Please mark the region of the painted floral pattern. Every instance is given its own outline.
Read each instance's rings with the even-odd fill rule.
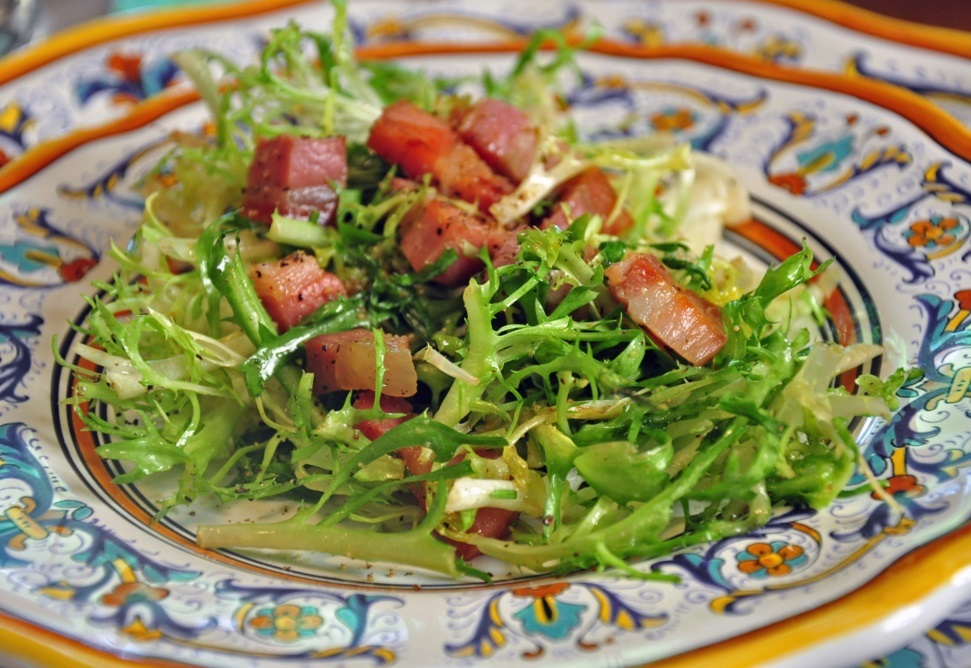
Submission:
[[[312,606],[299,606],[291,604],[283,604],[270,608],[263,608],[249,621],[249,625],[260,635],[268,637],[281,642],[291,642],[303,638],[312,637],[324,622],[317,609]]]
[[[35,118],[16,102],[10,102],[0,108],[0,169],[15,157],[24,151],[30,142],[29,134],[35,123]]]
[[[910,224],[908,230],[904,235],[910,245],[919,248],[931,250],[948,247],[954,244],[957,239],[955,232],[962,226],[957,217],[945,217],[937,215],[927,219],[920,220]]]
[[[789,575],[796,569],[805,564],[808,560],[802,547],[777,540],[770,543],[758,542],[750,544],[737,557],[739,570],[755,578],[779,577]]]
[[[113,104],[122,105],[137,103],[159,93],[176,82],[178,70],[175,64],[167,58],[161,58],[156,61],[147,62],[141,53],[111,52],[106,59],[103,73],[97,76],[79,80],[76,86],[76,95],[83,106],[98,95],[107,95]]]

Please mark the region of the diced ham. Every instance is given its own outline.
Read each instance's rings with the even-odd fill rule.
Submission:
[[[404,413],[404,417],[362,421],[355,426],[369,440],[375,440],[395,427],[413,417],[412,406],[404,399],[382,394],[380,405],[381,409],[388,413]],[[495,508],[482,508],[477,510],[475,518],[468,532],[488,537],[499,538],[506,536],[510,526],[518,516],[518,512]],[[431,471],[433,459],[425,454],[420,446],[408,446],[397,450],[395,454],[402,459],[410,475],[424,474]],[[458,555],[468,561],[479,555],[479,550],[470,544],[450,541],[455,547]],[[358,394],[353,403],[354,408],[367,409],[374,407],[375,393],[369,391]],[[414,484],[411,490],[423,508],[426,496],[424,484]],[[499,456],[500,451],[483,449],[476,453],[483,457],[494,458]],[[452,464],[462,460],[460,456],[453,459]]]
[[[467,533],[474,534],[490,538],[504,538],[508,536],[510,527],[518,516],[518,512],[499,508],[485,507],[477,510],[475,518]],[[457,554],[464,559],[468,561],[480,555],[480,550],[472,544],[453,541]]]
[[[399,165],[407,178],[419,180],[426,174],[431,174],[442,193],[476,203],[483,212],[505,194],[512,192],[513,186],[506,178],[494,172],[471,147],[463,143],[456,132],[444,121],[408,101],[401,100],[388,106],[372,127],[367,145],[386,161]]]
[[[241,214],[245,217],[268,225],[272,223],[272,216],[275,211],[284,216],[305,220],[310,219],[317,213],[320,224],[328,224],[335,219],[338,202],[337,194],[328,186],[317,186],[290,189],[271,186],[254,185],[247,187]]]
[[[468,212],[444,200],[435,198],[419,205],[419,209],[402,224],[401,251],[416,272],[438,259],[447,248],[455,249],[460,256],[444,272],[436,277],[435,281],[444,285],[453,286],[463,284],[483,267],[483,262],[474,256],[482,247],[490,247],[505,240],[503,232],[494,221]]]
[[[242,211],[246,217],[268,224],[272,221],[272,212],[277,211],[283,215],[300,218],[310,218],[315,212],[319,213],[319,221],[324,224],[333,220],[337,207],[336,186],[346,186],[348,164],[345,137],[316,138],[281,135],[273,138],[259,140],[249,170]]]
[[[518,517],[518,512],[500,508],[488,507],[478,508],[472,524],[466,532],[491,538],[502,538],[508,535],[509,527]],[[455,541],[449,541],[455,546],[457,554],[462,558],[468,561],[480,555],[479,549],[472,544]],[[494,449],[477,449],[476,454],[482,458],[494,459],[501,456],[501,451]],[[463,458],[460,456],[453,459],[453,464]]]
[[[435,172],[435,164],[459,142],[458,135],[443,121],[410,102],[401,100],[386,107],[371,129],[367,146],[387,161],[399,165],[406,176],[413,179],[420,179],[425,174]]]
[[[455,196],[471,203],[475,203],[482,212],[487,212],[492,205],[515,189],[509,180],[495,173],[478,155],[470,146],[461,142],[435,164],[435,173],[441,192],[448,196]]]
[[[538,132],[526,113],[517,107],[495,99],[484,98],[460,115],[456,128],[462,140],[472,147],[476,152],[492,169],[518,183],[527,176],[537,150]]]
[[[355,329],[348,331],[321,335],[311,339],[305,343],[307,358],[307,371],[314,373],[314,391],[318,393],[374,389],[376,382],[376,352],[374,336],[370,329]],[[385,335],[384,378],[382,393],[395,397],[413,396],[417,391],[417,377],[407,337],[403,336]]]
[[[515,229],[506,231],[500,231],[494,234],[489,250],[491,260],[493,264],[497,268],[515,263],[521,246],[517,236],[524,230],[520,227]]]
[[[501,538],[508,535],[509,527],[518,518],[518,512],[499,508],[485,507],[477,510],[472,524],[468,530],[468,533],[494,538]],[[424,456],[421,446],[409,446],[395,451],[402,460],[411,475],[427,473],[431,470],[432,460]],[[457,554],[468,562],[482,553],[472,544],[455,541],[449,541],[456,549]],[[500,450],[482,449],[476,451],[479,456],[492,459],[500,456]],[[425,491],[423,487],[411,490],[424,508],[425,502]],[[451,463],[461,461],[462,457],[458,455]]]
[[[372,441],[378,438],[397,426],[414,416],[413,409],[411,405],[406,399],[382,394],[380,404],[380,408],[386,413],[403,413],[403,417],[366,420],[358,423],[354,426],[367,438]],[[355,398],[352,405],[357,409],[366,410],[374,407],[375,392],[369,390],[360,392]]]
[[[301,188],[333,183],[346,186],[348,172],[346,138],[342,136],[321,138],[299,137],[284,134],[271,138],[258,140],[249,172],[249,180],[264,185],[286,188]]]
[[[627,210],[622,210],[614,220],[607,222],[617,203],[617,195],[607,176],[600,168],[590,167],[565,183],[561,188],[552,214],[542,221],[541,228],[546,229],[553,226],[566,230],[574,220],[585,214],[598,215],[605,221],[604,232],[615,235],[621,235],[634,224]]]
[[[608,267],[605,273],[611,293],[622,304],[633,321],[646,328],[654,338],[692,364],[698,366],[706,364],[718,353],[727,341],[720,309],[695,293],[678,285],[662,263],[654,255],[630,252],[623,260]]]
[[[355,426],[372,441],[414,416],[409,402],[403,399],[382,394],[380,405],[382,410],[388,413],[406,413],[404,417],[362,421]],[[518,512],[495,508],[482,508],[477,510],[475,518],[468,532],[488,537],[501,538],[508,534],[509,527],[518,516]],[[409,446],[396,450],[395,454],[402,459],[410,475],[417,475],[431,472],[433,460],[420,446]],[[479,555],[479,550],[471,544],[454,541],[448,541],[455,546],[458,555],[468,561]],[[355,399],[353,407],[363,409],[373,408],[375,396],[373,392],[362,392]],[[425,507],[426,492],[423,484],[415,484],[412,488],[412,492],[421,505]],[[482,457],[497,458],[501,451],[483,449],[476,452]],[[457,456],[451,463],[459,462],[463,457]]]
[[[298,251],[277,261],[253,264],[248,272],[256,292],[268,313],[277,325],[280,334],[297,324],[324,304],[336,298],[347,294],[343,284],[337,276],[321,268],[314,257],[302,251]]]

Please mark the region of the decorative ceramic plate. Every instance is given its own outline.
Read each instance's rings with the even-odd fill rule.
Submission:
[[[114,485],[114,468],[93,455],[94,442],[62,403],[72,380],[54,361],[54,351],[73,360],[70,322],[83,319],[90,280],[109,278],[114,268],[103,256],[111,239],[123,244],[139,221],[141,205],[134,184],[152,165],[172,130],[196,131],[205,121],[204,110],[185,92],[153,98],[122,118],[35,149],[0,172],[0,611],[0,646],[44,664],[106,665],[133,658],[159,665],[457,665],[624,665],[657,661],[667,665],[850,665],[896,649],[941,621],[971,595],[971,529],[961,527],[971,515],[971,269],[971,131],[920,97],[882,83],[786,69],[706,47],[670,46],[649,52],[615,40],[579,58],[587,80],[569,95],[584,133],[607,136],[621,123],[632,134],[666,130],[729,161],[752,192],[755,219],[729,232],[725,248],[762,265],[786,256],[806,239],[820,259],[833,257],[842,272],[826,337],[884,344],[888,353],[869,371],[886,373],[900,363],[916,364],[924,373],[901,391],[904,407],[890,425],[868,420],[856,428],[867,462],[899,505],[893,510],[857,478],[827,512],[785,511],[760,530],[636,566],[681,577],[680,585],[635,581],[610,574],[580,573],[560,579],[517,577],[489,585],[424,578],[386,564],[335,565],[312,555],[249,551],[202,551],[194,545],[194,528],[220,510],[198,506],[151,523],[157,497],[152,485]],[[213,25],[164,31],[139,38],[184,46],[198,41],[245,60],[286,13],[306,25],[329,26],[331,12],[323,5],[300,4],[286,12],[233,19],[221,13]],[[434,72],[503,71],[513,60],[509,45],[453,47],[399,43],[370,46],[362,55],[400,60]],[[937,626],[937,646],[962,645],[967,634],[959,615]],[[558,15],[531,3],[521,26]],[[624,4],[603,4],[601,21],[616,24]]]
[[[966,33],[896,21],[829,0],[651,0],[575,0],[559,3],[483,3],[476,0],[410,0],[405,4],[392,0],[356,0],[349,9],[359,44],[384,44],[398,42],[489,42],[519,38],[539,28],[551,27],[576,32],[598,23],[608,38],[647,49],[682,44],[704,44],[780,65],[847,74],[884,81],[922,94],[971,127],[971,42]],[[0,62],[0,165],[43,140],[62,136],[71,129],[91,127],[126,114],[132,106],[184,81],[168,54],[203,41],[240,59],[258,50],[260,41],[233,39],[241,30],[258,35],[260,26],[282,22],[293,13],[305,13],[315,0],[257,0],[229,7],[212,6],[104,19],[71,31],[39,47],[11,55]]]

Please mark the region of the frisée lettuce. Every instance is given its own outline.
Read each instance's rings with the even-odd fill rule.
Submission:
[[[558,94],[574,71],[576,49],[554,34],[539,34],[504,77],[484,74],[477,93],[525,112],[536,132],[536,148],[521,177],[489,204],[457,197],[434,172],[402,182],[405,170],[368,147],[373,127],[391,105],[402,101],[446,124],[472,104],[471,81],[433,78],[390,62],[357,62],[347,36],[343,3],[338,3],[333,33],[321,35],[291,24],[273,32],[258,64],[245,68],[204,50],[180,53],[175,60],[197,86],[213,118],[209,135],[175,137],[173,150],[147,179],[144,220],[131,244],[109,250],[120,270],[93,298],[75,353],[98,368],[64,363],[77,375],[72,402],[86,427],[103,435],[98,455],[127,463],[122,485],[165,471],[178,472],[178,483],[162,510],[211,495],[224,502],[288,496],[301,501],[299,512],[281,522],[199,526],[200,545],[315,550],[362,560],[394,562],[454,576],[478,574],[470,561],[480,553],[533,572],[615,567],[635,577],[655,577],[628,563],[762,526],[783,503],[826,508],[860,461],[850,424],[861,416],[887,417],[903,371],[884,381],[868,376],[856,395],[834,385],[834,378],[881,354],[879,346],[821,343],[793,322],[803,301],[791,298],[821,272],[807,246],[753,282],[746,269],[703,246],[696,254],[685,242],[696,223],[709,228],[749,217],[744,192],[723,163],[665,139],[647,138],[592,144],[582,142]],[[329,183],[335,210],[304,215],[275,210],[268,225],[248,215],[242,201],[261,142],[280,137],[339,138],[346,144],[346,179]],[[296,258],[333,278],[339,290],[287,328],[271,315],[256,280],[262,267],[285,267]],[[481,223],[510,243],[511,255],[503,260],[486,243],[459,242],[419,265],[402,251],[402,241],[434,200],[453,215]],[[654,294],[634,280],[659,280],[671,301],[664,320],[694,317],[715,330],[718,347],[694,361],[643,313]],[[617,200],[601,213],[576,213],[558,197],[590,169],[607,179]],[[313,370],[310,342],[323,340],[339,351],[335,360],[370,378],[368,386],[334,390]],[[413,367],[417,390],[391,395],[389,388]],[[480,268],[456,285],[445,279],[463,261]],[[559,210],[566,224],[539,224]],[[538,48],[553,38],[553,52]]]

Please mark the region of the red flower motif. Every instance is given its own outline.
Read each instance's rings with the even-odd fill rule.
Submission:
[[[798,196],[804,194],[808,188],[808,184],[805,178],[801,175],[797,173],[782,173],[784,174],[770,175],[768,178],[769,182],[788,191],[793,194]]]
[[[558,582],[540,586],[517,588],[510,591],[514,596],[528,598],[537,598],[554,597],[560,594],[568,588],[570,584],[566,582]]]
[[[167,597],[169,593],[166,589],[155,587],[139,582],[125,582],[116,586],[113,591],[101,597],[101,602],[105,605],[119,607],[143,601],[158,601]]]
[[[107,64],[108,68],[120,75],[122,79],[128,82],[135,83],[139,82],[141,78],[142,58],[140,55],[131,55],[120,53],[113,53],[108,57]]]
[[[926,490],[923,486],[918,484],[916,477],[911,475],[893,475],[887,480],[888,484],[885,489],[886,493],[893,495],[900,493],[917,496],[921,494]],[[882,498],[874,491],[870,496],[879,501]]]
[[[749,17],[741,20],[738,23],[738,29],[744,32],[750,32],[755,30],[757,26],[757,21],[753,18]]]
[[[58,268],[58,272],[64,282],[79,282],[98,262],[91,258],[79,258],[69,262],[61,264]]]

